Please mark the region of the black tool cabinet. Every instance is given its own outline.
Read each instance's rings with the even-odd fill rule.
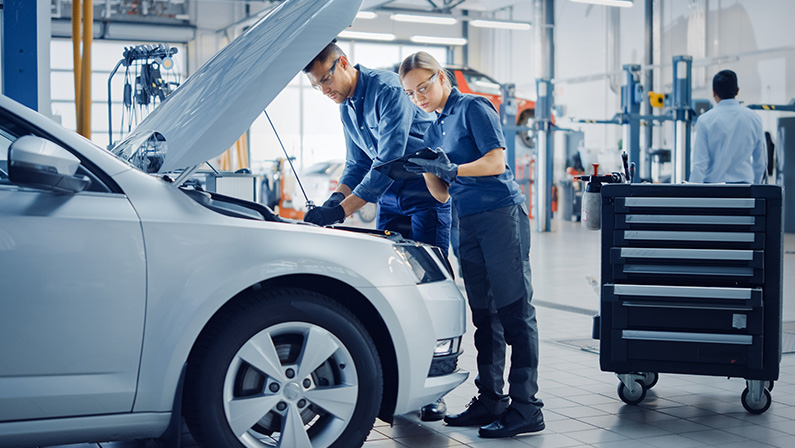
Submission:
[[[638,404],[656,383],[660,373],[694,374],[745,378],[746,386],[741,398],[743,406],[751,413],[763,413],[770,405],[773,382],[778,379],[781,356],[782,300],[782,188],[774,185],[634,184],[607,184],[602,187],[602,253],[600,314],[595,330],[600,340],[600,366],[603,371],[615,372],[619,378],[618,395],[625,403]]]

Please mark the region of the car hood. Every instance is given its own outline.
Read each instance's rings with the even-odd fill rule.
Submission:
[[[265,108],[305,65],[341,31],[352,23],[362,0],[287,0],[272,10],[244,33],[210,59],[170,95],[111,151],[125,160],[141,160],[145,152],[149,161],[154,154],[158,162],[150,166],[149,172],[167,172],[198,165],[217,156],[233,145]]]

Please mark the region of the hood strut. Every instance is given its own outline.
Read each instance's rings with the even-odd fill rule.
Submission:
[[[315,207],[314,202],[310,200],[306,194],[300,179],[295,169],[291,159],[286,150],[275,127],[272,122],[266,110],[263,111],[271,126],[283,151],[295,177],[302,192],[305,198],[306,202],[306,206],[307,210],[311,210]]]
[[[184,183],[186,179],[196,171],[202,164],[197,164],[185,169],[172,184],[177,188],[178,188]]]

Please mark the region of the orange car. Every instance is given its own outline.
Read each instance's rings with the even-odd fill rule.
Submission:
[[[453,75],[451,79],[453,86],[457,87],[463,93],[468,93],[483,96],[490,100],[499,112],[502,98],[501,84],[488,76],[469,67],[461,66],[449,66],[444,67],[448,72]],[[517,125],[532,126],[532,121],[534,117],[535,107],[535,102],[527,99],[517,98]],[[527,148],[534,148],[534,137],[532,132],[524,132],[520,134],[522,142]],[[397,72],[399,69],[399,63],[391,66],[391,70]]]
[[[488,98],[499,112],[502,98],[501,84],[488,76],[473,69],[468,67],[458,66],[446,66],[447,71],[452,73],[453,77],[452,82],[463,93],[467,93],[476,94]],[[534,117],[535,107],[534,101],[520,98],[517,98],[517,125],[531,126]],[[532,133],[524,132],[519,135],[521,135],[523,144],[531,149],[534,145]]]

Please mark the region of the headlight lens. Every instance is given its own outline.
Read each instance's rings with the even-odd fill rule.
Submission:
[[[456,337],[456,338],[436,340],[436,345],[434,351],[434,357],[446,356],[458,353],[461,337]]]
[[[446,276],[433,257],[424,246],[418,245],[395,245],[394,247],[397,252],[410,268],[417,280],[418,284],[442,281],[446,279]]]

